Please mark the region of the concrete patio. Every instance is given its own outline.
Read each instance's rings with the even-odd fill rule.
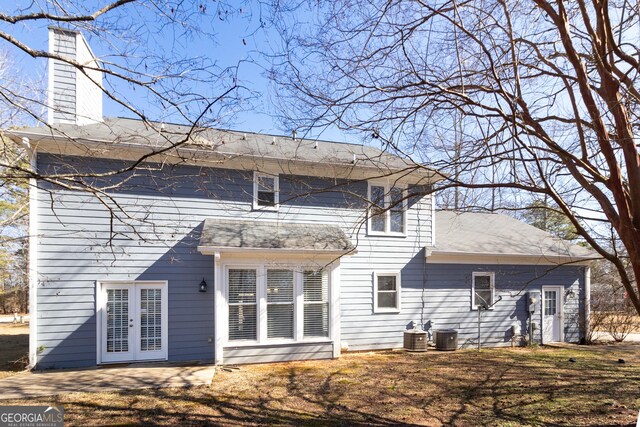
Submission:
[[[97,392],[129,390],[151,388],[188,387],[210,385],[216,369],[213,365],[183,365],[167,363],[138,363],[132,364],[93,368],[78,370],[53,370],[47,371],[25,372],[5,378],[0,380],[0,400],[17,399],[57,395],[78,392]]]

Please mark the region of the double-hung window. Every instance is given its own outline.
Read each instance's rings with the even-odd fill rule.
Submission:
[[[401,308],[400,305],[400,272],[374,272],[373,276],[374,302],[374,312],[399,312]]]
[[[405,235],[406,231],[406,199],[405,191],[402,187],[385,184],[370,183],[369,188],[369,202],[370,200],[368,232],[372,235]]]
[[[266,344],[276,341],[300,341],[326,338],[330,337],[329,326],[330,311],[329,294],[329,275],[327,270],[295,267],[282,267],[272,268],[263,265],[250,268],[232,267],[227,268],[228,305],[229,311],[228,338],[230,342],[249,341]]]
[[[257,339],[257,276],[255,269],[229,269],[228,274],[229,335],[229,340],[253,340]]]
[[[293,270],[283,269],[268,269],[266,281],[267,283],[267,338],[285,338],[294,339],[294,274]]]
[[[304,316],[304,323],[303,334],[305,338],[312,337],[329,337],[329,295],[328,276],[324,270],[304,270],[303,275]]]
[[[495,281],[494,273],[488,272],[474,272],[472,275],[472,309],[475,310],[480,306],[486,309],[491,308],[494,302]]]
[[[272,175],[256,172],[254,172],[253,189],[253,205],[254,209],[269,210],[277,210],[279,205],[279,177],[276,175]]]

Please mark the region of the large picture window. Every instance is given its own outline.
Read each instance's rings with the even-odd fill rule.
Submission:
[[[237,343],[248,341],[267,344],[279,341],[297,341],[322,339],[330,337],[329,322],[330,317],[329,280],[328,271],[299,267],[286,268],[286,267],[271,268],[267,266],[257,266],[250,268],[227,268],[227,277],[229,321],[228,340]]]
[[[398,186],[370,183],[369,188],[369,202],[370,200],[368,232],[372,235],[397,235],[404,236],[406,232],[406,199],[404,189]]]

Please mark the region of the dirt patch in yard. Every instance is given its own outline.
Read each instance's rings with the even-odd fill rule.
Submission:
[[[210,387],[152,390],[118,393],[81,393],[34,401],[2,403],[59,404],[64,406],[67,425],[124,425],[143,424],[166,425],[346,425],[430,425],[488,425],[492,426],[563,425],[620,426],[635,425],[640,403],[640,348],[619,348],[605,353],[582,347],[566,349],[548,348],[442,352],[415,354],[396,352],[348,354],[337,360],[298,362],[245,366],[233,371],[218,371]]]

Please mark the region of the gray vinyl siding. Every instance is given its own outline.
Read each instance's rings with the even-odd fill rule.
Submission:
[[[565,298],[564,307],[565,341],[577,342],[580,338],[578,317],[583,307],[584,267],[570,266],[428,264],[424,264],[423,251],[403,266],[398,265],[402,276],[402,305],[400,314],[373,314],[373,292],[372,285],[354,288],[343,274],[342,311],[342,341],[352,350],[395,348],[402,347],[403,330],[413,327],[413,322],[423,326],[433,338],[433,330],[454,328],[459,332],[459,346],[466,347],[477,345],[477,311],[471,309],[472,272],[495,272],[495,298],[502,297],[502,301],[496,303],[492,310],[482,313],[482,344],[488,346],[511,346],[513,337],[515,346],[521,344],[522,340],[512,334],[512,325],[517,325],[521,335],[527,333],[528,321],[525,293],[529,290],[541,291],[542,285],[555,285],[564,287],[566,295],[569,288],[574,289],[575,299]],[[534,316],[534,322],[542,326],[542,315],[539,310]],[[535,335],[535,341],[540,342],[540,328]]]
[[[576,298],[565,305],[566,339],[576,341],[579,337],[577,323],[569,320],[581,308],[583,271],[581,267],[480,266],[424,264],[424,247],[432,243],[432,209],[430,196],[412,198],[409,203],[406,237],[368,236],[366,221],[367,182],[285,175],[280,175],[280,208],[277,212],[253,210],[253,172],[191,166],[147,165],[134,173],[128,172],[112,177],[85,179],[97,186],[112,186],[100,200],[94,195],[41,183],[38,193],[38,343],[41,347],[39,368],[88,366],[96,364],[96,280],[167,280],[169,285],[169,361],[214,360],[214,308],[213,257],[201,255],[196,249],[205,218],[219,218],[333,224],[341,227],[357,247],[357,253],[341,259],[340,308],[341,345],[353,350],[396,348],[402,346],[402,332],[417,322],[430,328],[454,327],[460,331],[460,343],[470,346],[475,338],[476,312],[470,310],[471,276],[472,271],[496,271],[497,294],[506,296],[485,318],[486,345],[509,345],[508,333],[513,322],[519,322],[524,333],[524,294],[515,292],[524,286],[539,289],[542,283],[576,287]],[[294,346],[232,348],[224,355],[225,363],[250,363],[313,357],[332,357],[331,347],[317,348],[298,343]],[[401,272],[401,313],[373,313],[373,275],[375,271]],[[126,166],[123,162],[72,157],[62,158],[41,154],[37,160],[42,173],[64,173],[71,165],[75,170],[95,173],[108,172]],[[209,285],[209,292],[198,293],[198,286],[203,277]],[[105,204],[111,207],[120,218],[113,218]]]
[[[53,60],[53,85],[52,92],[54,97],[53,102],[53,119],[54,123],[75,123],[76,113],[76,69],[70,64],[57,60]],[[54,33],[54,53],[72,59],[76,59],[76,33],[64,32],[57,30]]]
[[[297,343],[295,344],[288,344],[267,346],[229,347],[224,347],[224,364],[228,365],[258,363],[277,362],[299,360],[324,359],[328,359],[333,357],[333,343]]]
[[[377,262],[401,262],[430,241],[430,198],[412,201],[407,217],[408,238],[367,237],[365,218],[367,183],[287,175],[280,175],[280,208],[277,212],[253,211],[253,172],[189,166],[166,166],[160,170],[156,164],[132,173],[124,173],[115,178],[86,178],[86,182],[99,186],[121,181],[121,185],[108,191],[101,201],[87,193],[59,188],[46,183],[40,183],[38,210],[38,259],[39,265],[38,320],[38,341],[43,347],[39,359],[41,368],[92,365],[96,363],[95,289],[97,280],[169,280],[169,360],[213,360],[214,344],[207,341],[214,336],[213,257],[198,254],[197,247],[204,218],[258,219],[308,223],[330,223],[340,226],[358,247],[358,255],[343,258],[343,282],[352,281],[359,287],[371,287],[371,264]],[[72,165],[75,170],[99,173],[111,171],[126,164],[101,159],[65,158],[42,154],[37,157],[42,173],[63,173]],[[103,202],[117,211],[124,208],[130,218],[112,219]],[[209,286],[209,293],[198,293],[198,285],[204,276]],[[332,357],[324,350],[318,352],[318,357]],[[272,360],[277,356],[271,355],[261,360]]]

